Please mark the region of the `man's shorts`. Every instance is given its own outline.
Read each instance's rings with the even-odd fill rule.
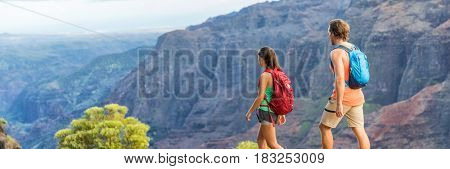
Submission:
[[[351,106],[343,105],[343,114],[346,118],[347,116],[348,127],[352,127],[363,128],[364,126],[363,104],[362,104],[358,106]],[[338,117],[337,118],[335,110],[336,112],[337,101],[333,99],[330,99],[325,107],[321,120],[321,124],[322,124],[331,128],[336,128],[336,127],[339,123],[341,121],[342,117]]]

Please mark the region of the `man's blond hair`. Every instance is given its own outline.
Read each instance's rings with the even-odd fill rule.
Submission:
[[[350,27],[348,23],[341,19],[334,19],[329,22],[329,32],[336,37],[343,40],[343,41],[347,41],[349,39],[350,31]]]

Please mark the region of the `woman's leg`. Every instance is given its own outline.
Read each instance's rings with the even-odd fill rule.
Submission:
[[[270,148],[273,149],[284,149],[278,143],[276,137],[276,132],[275,127],[271,124],[269,125],[261,125],[260,130],[261,132],[262,130],[262,134],[265,139],[265,140]]]
[[[262,130],[262,125],[260,125],[260,127],[257,140],[259,150],[260,149],[267,149],[267,143],[263,135]]]

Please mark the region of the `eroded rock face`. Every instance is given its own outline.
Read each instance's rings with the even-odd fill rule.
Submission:
[[[386,106],[366,117],[367,128],[367,132],[371,141],[372,147],[377,148],[443,148],[448,149],[450,146],[448,139],[450,136],[450,110],[448,106],[448,100],[450,92],[450,86],[449,79],[445,82],[430,86],[423,89],[411,98]],[[357,144],[350,130],[341,133],[338,137],[338,141],[336,141],[336,146],[342,148],[347,148],[352,147],[356,148]]]
[[[381,148],[449,148],[450,146],[448,140],[449,136],[450,118],[449,109],[447,105],[449,93],[449,86],[448,82],[427,87],[414,96],[407,100],[390,105],[383,108],[374,114],[373,124],[369,126],[368,131],[372,136],[373,144]]]
[[[327,37],[328,21],[333,18],[342,18],[348,21],[352,28],[351,41],[362,49],[369,57],[371,65],[371,83],[364,90],[367,102],[372,104],[387,105],[409,98],[426,86],[443,82],[448,72],[448,51],[449,47],[448,24],[448,2],[440,0],[426,1],[361,1],[350,3],[350,1],[286,1],[262,3],[245,8],[238,12],[212,18],[201,24],[182,30],[166,33],[159,38],[156,48],[160,51],[186,49],[199,52],[203,49],[221,50],[226,49],[258,49],[263,46],[270,46],[282,51],[280,55],[281,60],[288,58],[282,65],[294,83],[296,95],[306,99],[308,106],[299,101],[299,107],[291,115],[291,122],[282,133],[286,133],[285,144],[293,148],[314,148],[320,146],[320,138],[316,129],[321,112],[319,101],[331,93],[332,76],[328,70],[329,62],[328,55],[330,47]],[[169,97],[164,98],[142,99],[135,92],[139,91],[136,79],[145,71],[140,68],[129,75],[117,85],[107,102],[116,102],[129,107],[133,115],[152,125],[158,134],[155,145],[156,148],[229,148],[234,146],[231,140],[239,140],[235,137],[249,138],[245,135],[256,123],[247,124],[243,116],[251,104],[252,98],[239,95],[228,96],[229,93],[240,93],[241,86],[246,84],[246,80],[255,82],[259,71],[253,56],[247,58],[249,67],[254,68],[250,74],[243,74],[230,67],[237,65],[226,62],[226,58],[238,56],[211,56],[211,59],[217,59],[217,64],[213,69],[217,75],[216,79],[223,79],[227,76],[233,77],[233,81],[218,81],[219,93],[215,98],[196,97],[185,99],[178,99],[169,92]],[[159,76],[149,76],[154,83],[166,86],[172,85]],[[166,72],[162,75],[173,79],[173,69],[174,57],[172,57]],[[442,112],[448,114],[449,110],[435,105],[428,113]],[[199,73],[195,80],[207,80],[211,81],[211,77]],[[387,147],[388,142],[380,142],[373,145],[380,148]],[[194,64],[185,71],[195,72],[199,64]],[[344,135],[341,142],[354,142],[345,139],[345,130],[337,134]],[[256,93],[255,89],[250,89],[248,93]],[[429,116],[431,120],[440,116]],[[437,142],[438,147],[446,146]],[[439,125],[438,130],[446,129]],[[445,99],[440,102],[449,103]],[[232,137],[230,141],[223,140]],[[195,90],[204,90],[200,87]],[[252,132],[251,137],[257,134]]]
[[[424,87],[444,81],[449,73],[450,60],[448,55],[450,43],[450,21],[448,20],[441,24],[420,38],[414,45],[413,52],[411,56],[408,60],[407,66],[401,80],[399,91],[398,99],[401,100],[409,98]]]

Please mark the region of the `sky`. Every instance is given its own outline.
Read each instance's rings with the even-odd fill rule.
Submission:
[[[0,0],[0,33],[21,34],[78,34],[89,33],[89,31],[102,32],[123,32],[136,31],[165,32],[176,29],[182,29],[188,26],[201,23],[210,17],[226,14],[234,11],[238,11],[244,7],[260,2],[264,2],[268,0]]]

